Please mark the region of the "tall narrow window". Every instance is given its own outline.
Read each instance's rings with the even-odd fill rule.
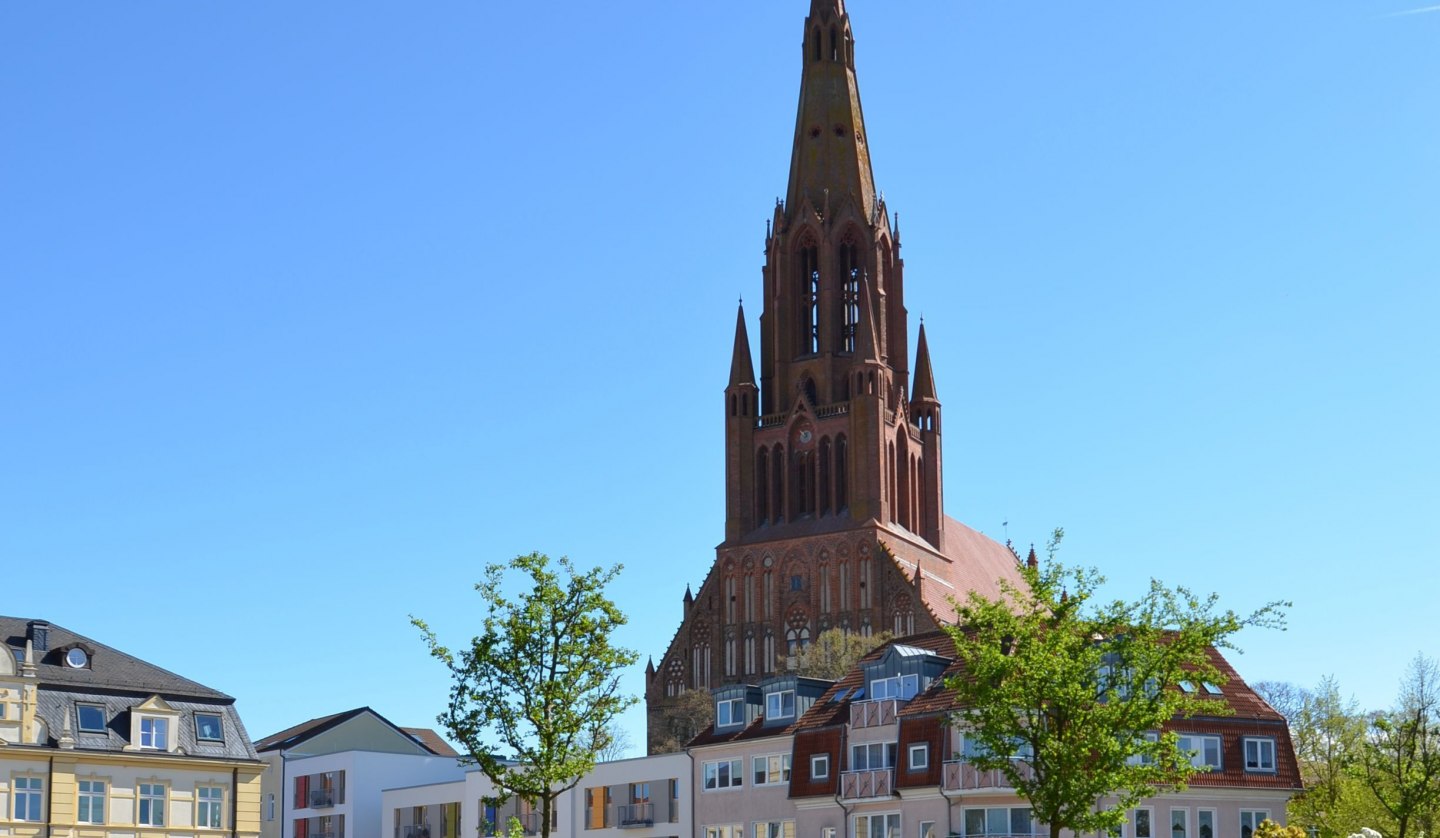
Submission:
[[[725,578],[726,618],[727,623],[735,623],[735,618],[737,597],[735,580],[733,576],[729,576]]]
[[[89,824],[105,824],[105,810],[106,786],[105,782],[96,780],[78,780],[77,785],[77,822]]]
[[[867,609],[871,607],[870,574],[871,560],[867,557],[860,560],[859,588],[860,590],[860,609]]]
[[[836,438],[834,459],[835,459],[834,473],[835,491],[835,511],[840,512],[848,507],[847,483],[847,462],[846,437],[842,434]]]
[[[827,564],[822,564],[819,571],[820,579],[820,606],[822,614],[831,612],[831,603],[830,580],[829,568]]]
[[[832,446],[829,437],[823,437],[820,443],[819,450],[819,511],[821,515],[827,515],[831,510],[832,486]]]
[[[799,354],[813,354],[818,352],[818,312],[820,275],[818,255],[818,248],[812,237],[807,237],[802,244],[799,254],[800,284],[797,303],[799,310]]]
[[[755,483],[756,490],[755,495],[755,512],[757,523],[764,523],[768,521],[770,510],[769,506],[768,487],[770,482],[768,449],[762,447],[756,454]]]
[[[860,251],[853,232],[848,232],[840,246],[839,253],[839,262],[841,281],[841,322],[839,352],[852,353],[856,351],[856,331],[859,321],[860,283],[864,270],[861,262]]]
[[[782,446],[778,444],[772,449],[772,476],[771,519],[776,522],[784,520],[784,506],[785,472],[784,450]]]
[[[753,574],[747,572],[744,582],[744,617],[747,622],[753,622],[755,618],[755,611],[754,607],[755,591],[754,579]]]

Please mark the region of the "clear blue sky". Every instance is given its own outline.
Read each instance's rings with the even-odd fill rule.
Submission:
[[[627,568],[614,593],[632,619],[621,640],[658,656],[679,622],[682,592],[708,569],[723,529],[722,407],[736,297],[759,300],[764,225],[787,176],[806,0],[751,2],[156,2],[142,4],[5,2],[0,19],[0,613],[45,617],[236,695],[253,735],[365,703],[400,723],[429,724],[447,688],[405,616],[423,614],[450,640],[468,637],[480,620],[473,584],[483,564],[534,549]],[[1066,561],[1102,567],[1117,594],[1138,595],[1149,576],[1217,593],[1237,610],[1292,598],[1291,631],[1241,636],[1243,676],[1311,684],[1331,672],[1367,706],[1386,704],[1409,657],[1440,652],[1436,620],[1440,392],[1440,8],[1419,0],[1044,3],[850,0],[877,181],[901,219],[912,325],[925,316],[946,416],[946,501],[950,515],[1023,547],[1064,525]]]

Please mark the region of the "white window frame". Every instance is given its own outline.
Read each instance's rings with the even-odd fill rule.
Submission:
[[[1190,823],[1190,811],[1188,807],[1170,807],[1169,812],[1170,816],[1169,823],[1169,838],[1191,838]],[[1174,831],[1177,824],[1177,815],[1179,815],[1178,825],[1182,828],[1179,832]]]
[[[858,826],[863,819],[866,823],[866,838],[903,838],[903,819],[899,811],[889,811],[887,812],[874,812],[854,815],[851,819],[851,835],[857,838],[860,834]],[[879,819],[882,823],[882,833],[878,835],[873,831],[873,821]],[[895,829],[893,835],[887,830],[892,818],[894,819]]]
[[[811,780],[826,780],[830,778],[829,770],[830,758],[829,754],[818,754],[811,756]]]
[[[219,786],[205,784],[196,786],[195,793],[195,804],[196,808],[195,825],[197,829],[207,829],[218,830],[224,828],[224,788]],[[202,795],[202,792],[213,792],[213,795]]]
[[[1033,807],[1021,805],[1013,806],[1009,805],[989,806],[965,806],[961,811],[961,833],[968,838],[988,838],[988,836],[999,836],[1003,838],[1014,838],[1019,835],[1036,836],[1042,834],[1038,829],[1040,825],[1034,814]],[[1030,833],[1014,833],[1012,829],[1016,810],[1029,810]],[[979,813],[983,825],[983,832],[973,834],[969,830],[969,816],[971,812]],[[1003,831],[991,831],[992,813],[1003,812],[1004,822]]]
[[[140,737],[139,748],[151,750],[169,751],[170,737],[169,718],[162,716],[147,716],[140,717],[139,724]]]
[[[1196,838],[1217,838],[1218,830],[1218,811],[1213,808],[1196,808],[1196,817],[1195,834]],[[1206,836],[1203,832],[1205,825],[1203,822],[1208,814],[1209,818],[1210,835]]]
[[[773,754],[753,757],[751,761],[752,771],[752,785],[757,786],[788,784],[791,776],[791,762],[792,758],[790,754]],[[772,781],[768,780],[772,772],[778,772],[779,779]],[[778,761],[778,767],[772,765],[772,761]]]
[[[906,674],[874,679],[869,683],[869,697],[873,700],[882,700],[891,699],[907,701],[919,693],[919,676],[915,674]]]
[[[794,718],[796,712],[796,699],[794,690],[783,690],[766,693],[766,719]],[[789,700],[787,713],[786,700],[787,696]]]
[[[934,827],[935,827],[935,821],[920,821],[918,828],[917,838],[936,838]]]
[[[107,823],[106,816],[107,781],[95,778],[76,778],[76,822],[80,824],[103,825]]]
[[[1253,838],[1254,833],[1263,821],[1270,818],[1270,814],[1269,810],[1239,810],[1239,832],[1236,834],[1241,838]],[[1245,832],[1247,815],[1252,818],[1252,823],[1249,827],[1251,831],[1248,837]]]
[[[929,749],[928,744],[923,743],[909,745],[907,749],[907,767],[909,771],[918,771],[928,769],[929,765],[928,757]]]
[[[703,763],[702,787],[705,792],[719,791],[743,787],[744,760],[740,758],[710,761]],[[720,785],[721,766],[727,766],[728,783]]]
[[[20,775],[11,779],[11,813],[15,821],[31,823],[44,821],[45,783],[43,777]],[[22,808],[22,799],[25,804]]]
[[[1152,807],[1136,807],[1132,812],[1130,822],[1134,836],[1134,838],[1156,838],[1155,833],[1155,827],[1154,812]],[[1146,814],[1146,825],[1145,834],[1141,833],[1139,821],[1139,817],[1142,812]]]
[[[135,801],[135,825],[140,826],[166,827],[166,802],[168,798],[168,786],[161,782],[148,783],[141,782],[136,784]]]
[[[703,827],[703,835],[707,838],[744,838],[744,824],[723,824]]]
[[[1180,734],[1177,744],[1180,750],[1193,752],[1190,761],[1194,767],[1203,769],[1207,767],[1215,771],[1220,771],[1223,767],[1223,744],[1219,735],[1207,734]],[[1214,746],[1215,756],[1215,763],[1208,762],[1206,756],[1206,746],[1212,742]]]
[[[898,759],[898,742],[872,742],[851,745],[851,754],[850,769],[856,771],[894,770]],[[878,765],[870,758],[873,752],[878,747],[881,758]],[[864,766],[858,765],[863,761],[858,758],[860,753],[865,753]]]
[[[757,821],[752,824],[752,838],[795,838],[796,833],[794,819],[784,819],[769,821]]]
[[[727,727],[743,724],[745,720],[744,703],[743,697],[716,701],[716,728]],[[721,721],[722,715],[726,715],[721,712],[722,708],[726,708],[730,717],[729,721]]]
[[[1277,772],[1276,763],[1276,743],[1273,737],[1243,737],[1244,766],[1247,773],[1273,773]],[[1252,768],[1252,746],[1254,747],[1256,758]],[[1264,758],[1268,751],[1268,763]]]

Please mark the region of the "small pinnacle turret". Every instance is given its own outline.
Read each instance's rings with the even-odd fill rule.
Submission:
[[[737,318],[729,382],[732,387],[744,384],[755,385],[755,378],[748,335],[742,302],[738,307]]]
[[[924,324],[922,320],[919,330],[917,346],[917,352],[912,399],[914,403],[938,403],[934,379]]]

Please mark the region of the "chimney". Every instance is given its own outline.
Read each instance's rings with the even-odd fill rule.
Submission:
[[[27,640],[31,641],[35,652],[48,652],[48,639],[49,623],[42,620],[32,620],[27,625]]]

